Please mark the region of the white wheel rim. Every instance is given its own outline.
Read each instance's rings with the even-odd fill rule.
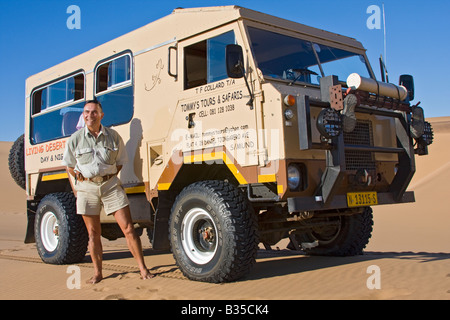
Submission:
[[[217,250],[217,229],[213,220],[208,212],[200,208],[192,208],[186,215],[183,221],[181,232],[182,232],[181,239],[183,248],[187,256],[195,263],[201,265],[206,264],[212,260]]]
[[[59,240],[59,227],[57,219],[53,212],[50,211],[45,213],[42,219],[40,229],[42,243],[46,250],[52,253],[56,248],[58,244]]]

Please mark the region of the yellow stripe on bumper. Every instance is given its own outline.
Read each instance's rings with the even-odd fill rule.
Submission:
[[[68,174],[66,173],[57,173],[55,174],[44,174],[41,179],[43,181],[51,181],[55,180],[68,179]]]

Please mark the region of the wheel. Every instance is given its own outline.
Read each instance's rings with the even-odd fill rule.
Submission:
[[[217,283],[235,281],[248,273],[255,262],[258,247],[257,218],[244,196],[237,188],[227,182],[219,181],[203,181],[191,185],[185,188],[176,199],[172,208],[169,226],[169,237],[173,254],[178,266],[186,277],[193,280]]]
[[[24,160],[24,135],[21,135],[14,143],[11,147],[8,159],[9,170],[11,175],[14,180],[21,188],[25,189],[26,187],[25,171]]]
[[[113,241],[124,237],[124,235],[119,225],[114,223],[105,223],[101,225],[101,229],[102,237],[111,241]]]
[[[87,251],[88,239],[88,235],[82,217],[76,214],[76,200],[72,193],[54,193],[44,197],[40,203],[36,212],[35,227],[36,243],[38,252],[41,258],[45,263],[54,264],[67,264],[79,262],[83,259]]]
[[[310,232],[300,236],[299,242],[311,242],[318,241],[317,247],[303,249],[307,254],[314,255],[345,256],[363,255],[363,250],[368,243],[371,237],[373,222],[373,216],[371,207],[367,207],[361,214],[347,215],[331,218],[333,222],[338,222],[333,226],[323,227],[314,229]]]

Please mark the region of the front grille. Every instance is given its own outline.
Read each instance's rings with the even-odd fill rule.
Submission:
[[[344,143],[347,145],[373,146],[373,136],[372,125],[371,121],[367,120],[358,120],[355,128],[352,132],[348,133],[344,133]],[[374,157],[372,152],[362,151],[358,151],[350,150],[352,151],[345,151],[346,170],[358,170],[360,169],[375,170],[375,164]]]

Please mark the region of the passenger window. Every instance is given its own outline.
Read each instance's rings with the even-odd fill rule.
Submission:
[[[97,69],[96,77],[97,79],[97,93],[112,89],[126,84],[131,81],[131,60],[129,55],[125,55],[118,58],[107,62],[101,65]]]
[[[102,120],[102,124],[108,127],[128,123],[132,119],[134,111],[134,91],[132,79],[132,57],[130,53],[125,53],[115,58],[109,59],[104,62],[100,62],[95,70],[96,78],[96,91],[94,96],[102,105],[105,116]]]
[[[31,122],[31,142],[34,144],[48,141],[68,136],[75,132],[83,109],[85,94],[84,95],[85,81],[84,74],[77,74],[54,83],[33,92],[31,102],[32,113]]]
[[[235,44],[235,38],[233,30],[220,35],[197,43],[187,47],[184,49],[185,65],[185,89],[189,89],[220,80],[226,79],[227,77],[225,62],[225,49],[227,44]]]
[[[54,107],[60,105],[64,103],[76,101],[84,98],[84,74],[80,74],[75,76],[59,81],[33,93],[33,115]]]

